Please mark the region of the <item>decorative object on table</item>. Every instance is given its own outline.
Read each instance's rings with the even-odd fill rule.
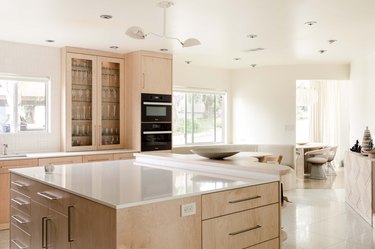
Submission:
[[[372,150],[372,142],[371,135],[370,131],[366,125],[366,129],[364,131],[362,143],[362,150],[366,151],[371,150]]]
[[[368,155],[369,158],[375,158],[375,150],[368,150],[370,151],[365,151],[361,154]]]
[[[195,149],[189,150],[193,153],[198,155],[209,159],[220,160],[234,155],[240,152],[238,151],[229,150],[221,149],[215,149],[204,148],[200,149]]]
[[[354,146],[350,148],[352,149],[349,149],[353,152],[361,153],[362,148],[359,144],[359,142],[357,139],[356,142]]]

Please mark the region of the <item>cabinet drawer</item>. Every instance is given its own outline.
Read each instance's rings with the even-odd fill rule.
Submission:
[[[246,248],[265,241],[279,237],[279,203],[266,206],[228,215],[212,219],[206,220],[202,222],[202,239],[203,249],[225,249],[229,248],[234,249],[239,249]]]
[[[11,224],[10,243],[10,249],[31,248],[30,246],[31,236],[24,232],[16,226],[12,224]]]
[[[246,249],[280,249],[280,247],[279,242],[280,244],[278,237],[277,239],[273,239],[269,241],[268,241],[255,245],[248,248]]]
[[[9,169],[18,168],[30,167],[37,166],[38,160],[36,159],[25,159],[21,160],[14,160],[0,161],[0,172],[3,173],[9,173]]]
[[[103,154],[99,155],[91,155],[83,156],[83,157],[82,161],[85,162],[89,162],[106,161],[113,160],[113,154]]]
[[[60,165],[65,164],[69,164],[82,163],[82,156],[72,156],[70,157],[65,157],[47,158],[43,158],[39,159],[39,165],[42,166],[49,164]]]
[[[11,212],[10,221],[11,223],[30,235],[31,227],[31,219],[30,215],[28,215],[20,211],[13,207],[11,207]]]
[[[32,188],[35,183],[35,182],[21,176],[15,174],[11,174],[11,189],[15,190],[20,193],[29,197],[31,197],[31,194]]]
[[[68,193],[44,184],[39,183],[34,185],[31,197],[31,199],[59,212],[66,215],[68,214],[68,208],[71,204],[72,200],[71,195]]]
[[[214,193],[210,194],[202,195],[202,220],[207,219],[223,215],[241,211],[266,205],[273,203],[277,203],[279,200],[279,183],[277,182],[272,183],[241,188],[237,189]]]
[[[30,197],[29,197],[18,192],[14,190],[11,190],[10,205],[15,208],[25,213],[26,214],[30,215],[30,204],[31,202]]]
[[[115,153],[117,154],[113,154],[113,160],[123,160],[134,159],[134,157],[133,153]]]

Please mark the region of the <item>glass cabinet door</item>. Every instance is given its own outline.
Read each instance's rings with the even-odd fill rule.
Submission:
[[[122,111],[121,104],[123,97],[121,93],[122,89],[121,85],[122,79],[123,60],[119,59],[99,58],[99,78],[101,87],[98,89],[100,97],[99,99],[100,105],[99,111],[101,119],[100,130],[101,130],[99,142],[100,146],[104,146],[110,148],[120,148],[122,130],[121,115]]]
[[[71,74],[70,96],[67,97],[71,99],[70,117],[71,121],[70,128],[71,141],[69,141],[71,148],[93,147],[95,145],[93,133],[94,122],[93,119],[93,113],[95,112],[94,105],[94,99],[93,97],[95,93],[94,87],[95,63],[95,59],[87,58],[81,58],[71,57],[69,66]]]

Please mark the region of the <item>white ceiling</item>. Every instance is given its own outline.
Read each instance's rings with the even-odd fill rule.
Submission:
[[[177,37],[183,40],[192,37],[198,38],[203,45],[189,48],[182,48],[177,41],[148,36],[145,40],[136,40],[124,35],[129,26],[141,26],[146,32],[163,33],[163,9],[157,6],[158,0],[0,0],[0,40],[60,47],[71,46],[111,51],[110,46],[115,45],[120,47],[116,52],[127,52],[137,50],[157,50],[167,47],[174,55],[175,61],[191,61],[195,65],[229,68],[245,68],[252,64],[263,65],[324,63],[349,63],[352,59],[375,51],[375,0],[174,0],[174,6],[167,9],[167,35]],[[265,51],[251,52],[244,52],[244,50],[263,47]],[[113,19],[107,20],[98,17],[103,14],[113,15]],[[316,21],[317,24],[310,27],[303,24],[307,21]],[[255,34],[259,36],[254,39],[247,38],[247,34]],[[337,43],[329,44],[328,39],[337,39]],[[45,39],[54,39],[55,43],[46,43]],[[322,55],[318,51],[322,49],[328,51]],[[234,62],[235,56],[242,59]]]

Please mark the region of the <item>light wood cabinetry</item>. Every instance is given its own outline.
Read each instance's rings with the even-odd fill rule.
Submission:
[[[22,160],[8,160],[0,161],[0,230],[9,228],[10,205],[10,178],[9,169],[13,168],[22,167],[28,167],[37,166],[37,159],[24,159]]]
[[[38,164],[39,166],[43,166],[49,164],[60,165],[65,164],[69,164],[82,163],[82,156],[71,156],[67,157],[60,157],[46,158],[42,158],[38,159]]]
[[[202,249],[250,248],[271,248],[261,244],[267,243],[274,248],[280,248],[280,244],[279,240],[280,234],[280,220],[279,183],[275,183],[265,184],[215,193],[203,195],[202,198]],[[271,243],[270,240],[277,240]]]
[[[126,87],[126,116],[127,120],[126,131],[126,147],[138,150],[141,150],[141,93],[162,94],[172,94],[172,68],[173,60],[171,54],[160,53],[147,51],[137,51],[125,55],[125,65],[126,75],[125,79]]]
[[[124,60],[122,55],[82,49],[70,48],[69,47],[62,50],[63,65],[63,116],[63,122],[62,137],[64,150],[69,151],[74,151],[95,150],[124,148],[125,143],[124,138],[125,115],[124,102],[125,85],[124,80]]]
[[[134,153],[117,153],[113,154],[113,160],[128,160],[133,159],[135,158],[133,154]]]
[[[85,162],[92,162],[107,161],[114,160],[114,158],[113,154],[102,154],[100,155],[89,155],[83,156],[83,157],[82,161]]]

